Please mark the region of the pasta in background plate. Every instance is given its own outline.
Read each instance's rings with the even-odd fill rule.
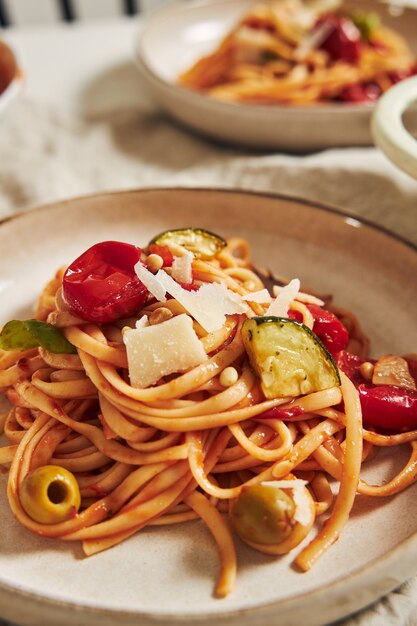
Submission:
[[[180,85],[224,101],[260,104],[312,105],[319,102],[372,103],[393,84],[416,73],[417,61],[403,37],[381,23],[377,14],[357,10],[347,13],[338,8],[338,2],[327,1],[303,2],[299,0],[282,0],[256,4],[223,40],[215,51],[199,60],[178,78]]]

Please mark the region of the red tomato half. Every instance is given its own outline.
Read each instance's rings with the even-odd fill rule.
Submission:
[[[361,37],[360,32],[353,22],[347,17],[331,14],[321,17],[316,24],[321,27],[325,23],[329,30],[327,35],[320,45],[320,49],[325,50],[334,61],[343,61],[354,64],[358,61],[360,50],[360,41]]]
[[[131,244],[113,241],[106,241],[94,245],[80,256],[69,266],[64,275],[63,282],[63,298],[72,313],[85,320],[95,322],[109,322],[129,316],[139,311],[146,301],[148,294],[147,290],[134,271],[134,267],[140,259],[141,249]]]

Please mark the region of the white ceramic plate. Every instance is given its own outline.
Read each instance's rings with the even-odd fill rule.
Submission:
[[[121,545],[90,558],[83,557],[80,546],[35,537],[14,521],[5,497],[6,476],[0,474],[0,615],[24,625],[59,626],[171,626],[175,624],[233,626],[306,626],[317,626],[345,615],[377,599],[417,572],[417,485],[394,498],[371,501],[358,497],[351,519],[341,537],[309,573],[301,574],[291,568],[292,555],[274,559],[238,545],[238,577],[234,593],[224,600],[213,599],[212,592],[217,570],[217,550],[204,526],[196,521],[182,526],[145,530]],[[59,266],[69,262],[90,245],[106,238],[142,244],[165,228],[197,225],[224,234],[245,236],[252,242],[255,262],[289,277],[299,276],[305,284],[322,293],[334,293],[337,302],[356,311],[372,338],[374,351],[408,352],[417,346],[414,303],[417,250],[385,232],[334,211],[283,197],[211,190],[162,189],[98,195],[55,204],[3,221],[0,226],[1,265],[0,270],[0,325],[11,318],[27,316],[41,288]],[[366,477],[374,483],[387,479],[406,458],[390,451],[368,467]]]
[[[146,23],[135,46],[135,56],[141,73],[160,108],[182,124],[204,135],[233,144],[265,149],[285,149],[295,151],[314,150],[332,146],[363,145],[372,143],[369,125],[371,105],[329,104],[307,107],[275,106],[226,103],[185,89],[176,85],[177,76],[199,58],[213,49],[222,38],[256,0],[200,0],[189,2],[183,0],[169,5],[154,14]],[[398,1],[391,10],[387,4],[373,0],[345,0],[346,7],[379,12],[385,24],[394,28],[406,38],[417,56],[417,10],[410,8],[402,10]],[[417,110],[409,114],[409,123],[417,129]]]

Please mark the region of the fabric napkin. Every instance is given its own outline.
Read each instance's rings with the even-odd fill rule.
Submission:
[[[235,188],[283,193],[320,202],[330,203],[356,216],[376,222],[417,244],[417,183],[395,168],[380,152],[373,148],[334,149],[303,156],[275,153],[257,153],[220,145],[192,134],[149,109],[120,111],[86,118],[69,112],[51,110],[21,97],[0,122],[0,219],[21,211],[26,211],[39,204],[99,191],[145,187],[180,186]],[[339,623],[345,626],[417,626],[417,577],[371,607]]]

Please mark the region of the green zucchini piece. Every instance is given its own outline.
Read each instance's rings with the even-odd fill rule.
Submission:
[[[180,245],[193,253],[197,259],[208,260],[213,258],[227,245],[225,240],[221,237],[209,231],[202,229],[189,227],[187,228],[169,230],[161,233],[151,240],[149,244],[165,245],[169,246],[172,243]]]
[[[337,386],[341,383],[337,366],[332,356],[323,345],[319,339],[308,327],[292,319],[270,316],[266,317],[253,317],[245,320],[242,329],[242,338],[252,366],[260,378],[263,391],[266,398],[270,399],[280,397],[303,395]]]

